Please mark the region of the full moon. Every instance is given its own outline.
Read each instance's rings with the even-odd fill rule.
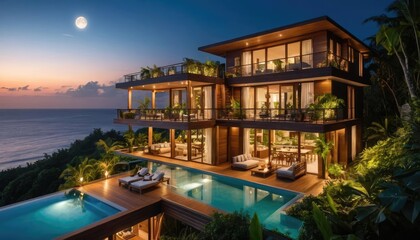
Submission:
[[[78,17],[75,21],[75,24],[77,28],[81,29],[85,29],[87,27],[88,23],[86,18],[82,16]]]

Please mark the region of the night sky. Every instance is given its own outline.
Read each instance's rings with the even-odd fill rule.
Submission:
[[[363,24],[366,18],[384,13],[391,0],[354,0],[350,1],[324,0],[265,1],[231,0],[218,1],[196,0],[100,0],[96,1],[90,0],[0,0],[0,108],[108,108],[125,107],[126,101],[125,91],[114,89],[114,84],[125,74],[139,71],[140,67],[156,65],[160,66],[181,62],[184,57],[194,58],[203,61],[210,59],[215,60],[223,60],[208,54],[199,52],[198,47],[261,31],[327,15],[361,40],[374,35],[378,28],[374,23]],[[87,28],[82,30],[76,28],[74,21],[79,16],[85,16],[89,22]]]

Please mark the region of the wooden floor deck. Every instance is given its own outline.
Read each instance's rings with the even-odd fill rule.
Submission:
[[[78,189],[92,196],[101,198],[116,204],[126,209],[126,210],[112,217],[62,237],[62,239],[98,239],[106,237],[104,233],[115,233],[123,229],[153,216],[164,209],[166,214],[181,218],[183,217],[198,229],[204,226],[204,223],[210,219],[210,215],[217,209],[192,199],[188,199],[172,191],[170,187],[163,183],[154,188],[147,190],[142,194],[130,191],[124,187],[120,187],[117,179],[128,175],[128,173],[124,173],[91,183]],[[167,163],[186,167],[237,178],[257,183],[304,193],[316,195],[322,191],[324,181],[314,175],[308,174],[294,181],[278,179],[274,174],[266,178],[262,178],[251,175],[250,171],[242,171],[232,170],[229,164],[223,164],[218,166],[214,166],[193,162],[189,162],[160,157],[146,154],[136,153],[137,157],[159,162]]]
[[[274,173],[267,178],[263,178],[255,176],[251,176],[250,171],[240,171],[231,169],[230,164],[226,163],[216,166],[210,165],[189,161],[185,161],[172,159],[149,154],[145,154],[141,152],[136,152],[129,155],[136,157],[159,162],[168,163],[172,164],[196,169],[222,175],[233,177],[244,180],[257,183],[285,189],[303,193],[303,194],[308,195],[317,195],[322,192],[324,184],[324,180],[320,179],[315,175],[311,174],[307,174],[301,177],[294,181],[289,180],[285,179],[277,179]]]

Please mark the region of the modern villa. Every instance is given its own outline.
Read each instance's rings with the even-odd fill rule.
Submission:
[[[9,239],[145,239],[152,240],[159,239],[163,216],[171,217],[202,231],[214,212],[231,212],[245,210],[251,214],[256,213],[271,239],[297,239],[302,222],[285,214],[285,209],[306,194],[317,194],[322,191],[324,162],[316,150],[316,141],[333,143],[327,162],[348,165],[362,149],[363,87],[367,86],[363,67],[370,50],[365,44],[327,16],[306,21],[200,47],[199,50],[225,59],[225,63],[209,61],[202,63],[192,59],[185,59],[183,63],[160,67],[144,68],[140,72],[124,75],[124,82],[116,83],[116,88],[127,90],[127,109],[118,109],[114,123],[135,127],[147,127],[147,138],[143,148],[118,153],[147,162],[147,167],[132,175],[126,172],[99,180],[68,191],[53,194],[0,209],[0,238]],[[154,174],[146,181],[146,171]],[[16,225],[25,231],[14,231]],[[132,177],[143,179],[131,182]],[[150,190],[144,186],[154,186]],[[21,219],[29,219],[26,223]]]
[[[151,69],[145,76],[145,71],[124,75],[125,82],[116,84],[116,88],[127,90],[128,94],[127,109],[120,109],[115,123],[149,127],[147,152],[151,158],[158,156],[185,161],[191,161],[214,165],[235,161],[234,157],[243,154],[267,161],[278,166],[290,165],[294,162],[305,162],[308,173],[321,175],[323,163],[315,152],[315,140],[321,136],[325,136],[326,141],[334,143],[328,161],[345,165],[352,161],[362,148],[362,133],[361,120],[363,113],[363,87],[368,85],[363,77],[363,64],[368,55],[369,49],[365,44],[328,17],[321,17],[310,20],[200,47],[199,50],[225,59],[225,64],[200,63],[187,58],[183,63]],[[148,95],[152,103],[148,106],[133,107],[133,94],[136,90]],[[154,128],[166,129],[169,139],[154,139]]]

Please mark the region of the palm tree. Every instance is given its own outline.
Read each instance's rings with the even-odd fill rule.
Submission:
[[[148,66],[145,68],[142,67],[140,73],[141,78],[142,80],[151,78],[151,71],[149,67]]]
[[[420,5],[417,1],[403,0],[397,0],[388,7],[387,11],[394,13],[396,17],[381,16],[368,19],[368,21],[375,21],[382,24],[380,29],[376,36],[376,43],[384,47],[387,51],[389,55],[396,55],[404,74],[404,78],[410,97],[415,99],[418,98],[415,84],[419,79],[420,72],[418,71],[420,59],[420,42],[418,25],[420,24]],[[416,51],[409,51],[410,44],[415,46]],[[417,73],[417,77],[413,77],[413,73]]]
[[[326,169],[328,169],[328,163],[327,159],[329,154],[331,150],[334,146],[333,142],[327,142],[324,134],[322,134],[316,139],[315,140],[315,150],[314,148],[315,153],[321,156],[323,162],[322,173],[322,178],[325,178],[326,176]]]
[[[66,182],[64,184],[60,185],[59,189],[65,189],[77,186],[82,186],[84,182],[89,182],[93,178],[95,159],[89,159],[88,157],[84,157],[86,158],[76,167],[72,166],[73,165],[68,164],[66,169],[62,172],[59,178],[63,178]]]
[[[376,122],[372,122],[371,126],[366,129],[370,132],[370,133],[367,138],[368,141],[373,140],[380,141],[378,140],[383,140],[391,136],[391,132],[390,131],[388,122],[388,118],[385,118],[383,126],[381,123]]]
[[[129,130],[125,132],[123,136],[125,141],[125,145],[127,146],[129,154],[133,152],[134,143],[135,139],[135,135],[133,130],[132,129],[131,125],[129,125]]]
[[[119,156],[115,156],[114,152],[118,149],[122,147],[119,142],[110,143],[110,141],[105,141],[101,139],[96,143],[96,144],[98,148],[104,151],[101,155],[101,159],[96,165],[101,172],[101,176],[103,172],[106,177],[111,174],[115,165],[119,160]]]
[[[160,67],[158,67],[155,65],[152,66],[154,67],[150,69],[150,73],[153,78],[159,77],[164,75],[164,74]]]

